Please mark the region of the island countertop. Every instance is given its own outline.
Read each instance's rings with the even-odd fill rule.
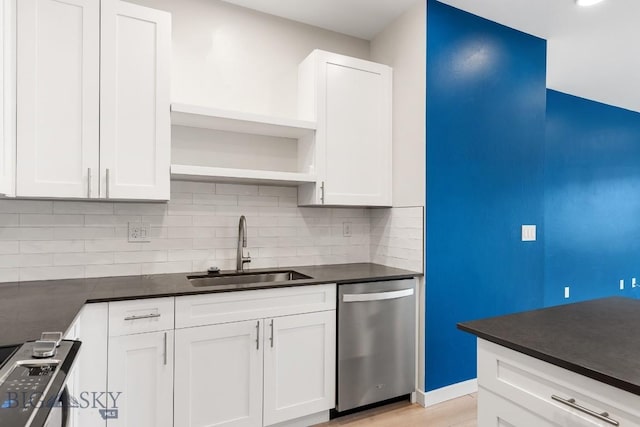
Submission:
[[[459,323],[458,328],[484,339],[640,396],[640,300],[616,297],[612,297],[570,304],[486,319]]]
[[[188,273],[165,274],[98,278],[5,283],[0,285],[0,346],[13,345],[39,338],[42,331],[64,331],[68,329],[85,303],[212,293],[294,286],[304,286],[328,283],[344,283],[383,280],[400,279],[422,276],[422,273],[399,269],[371,263],[344,264],[286,267],[274,269],[252,269],[251,273],[274,271],[295,270],[312,278],[283,282],[275,282],[207,287],[194,287],[187,278]]]

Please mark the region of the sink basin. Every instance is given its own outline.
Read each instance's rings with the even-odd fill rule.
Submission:
[[[244,273],[215,274],[187,276],[193,286],[200,287],[213,286],[237,285],[267,283],[272,282],[281,282],[304,279],[309,279],[312,277],[291,270],[280,271],[257,273],[250,272]]]

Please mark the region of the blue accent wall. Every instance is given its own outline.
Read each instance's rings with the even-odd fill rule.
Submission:
[[[426,390],[431,390],[476,377],[475,336],[456,330],[457,322],[537,308],[543,305],[543,242],[520,242],[521,224],[542,224],[543,218],[546,46],[546,41],[502,26],[437,2],[429,0],[427,18],[427,203],[426,276]],[[538,238],[543,238],[540,227]]]
[[[640,289],[631,290],[631,278],[636,277],[640,285],[640,268],[638,262],[640,255],[640,114],[619,108],[549,90],[548,95],[546,131],[545,169],[545,306],[615,295],[634,296]],[[572,297],[568,300],[564,299],[564,286],[570,286]],[[619,279],[625,279],[625,291],[619,291]]]

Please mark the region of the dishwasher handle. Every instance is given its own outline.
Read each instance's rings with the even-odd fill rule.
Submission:
[[[414,295],[414,288],[405,289],[396,291],[391,291],[375,293],[349,294],[343,294],[343,302],[347,303],[350,302],[358,302],[377,301],[402,298]]]

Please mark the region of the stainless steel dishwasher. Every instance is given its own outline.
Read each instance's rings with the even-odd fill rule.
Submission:
[[[415,392],[415,326],[416,318],[415,289],[416,283],[415,279],[407,279],[364,283],[344,284],[338,286],[338,307],[337,404],[336,411],[341,412]]]

